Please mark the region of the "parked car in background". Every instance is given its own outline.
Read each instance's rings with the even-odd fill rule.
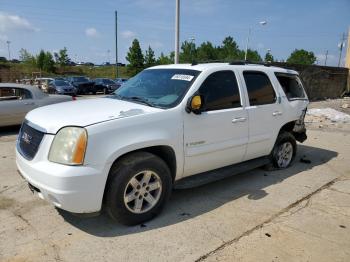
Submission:
[[[127,80],[128,82],[128,79],[126,78],[117,78],[113,81],[118,85],[118,88],[122,86]]]
[[[54,94],[58,94],[67,95],[76,96],[77,92],[77,87],[76,89],[73,85],[66,81],[62,80],[56,80],[58,79],[51,81],[49,84],[49,93]]]
[[[36,78],[34,81],[34,85],[35,85],[39,88],[44,92],[48,93],[49,92],[48,88],[49,90],[49,83],[54,80],[54,78],[50,78],[44,77],[46,78]]]
[[[113,92],[118,88],[121,86],[119,85],[112,80],[107,78],[96,78],[95,81],[95,91],[98,92],[103,92],[104,94],[108,94]]]
[[[66,81],[68,80],[64,77],[55,77],[54,80],[61,80]]]
[[[86,94],[91,93],[96,94],[96,92],[94,86],[94,82],[92,81],[88,78],[84,76],[71,76],[73,77],[68,77],[67,79],[71,85],[72,84],[77,90],[77,94]]]
[[[0,83],[0,127],[5,126],[16,125],[21,124],[26,114],[33,109],[43,106],[57,103],[75,100],[71,98],[73,97],[62,95],[49,95],[41,91],[41,90],[34,86],[20,84],[6,83]]]

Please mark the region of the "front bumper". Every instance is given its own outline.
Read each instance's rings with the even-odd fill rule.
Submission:
[[[33,160],[29,161],[22,156],[17,149],[16,152],[16,162],[18,170],[23,177],[30,185],[35,187],[39,197],[51,203],[57,207],[75,213],[91,213],[100,211],[102,204],[103,195],[104,191],[105,179],[104,173],[102,169],[86,166],[68,166],[51,162],[47,160],[47,154],[53,138],[53,136],[45,135],[36,156]]]

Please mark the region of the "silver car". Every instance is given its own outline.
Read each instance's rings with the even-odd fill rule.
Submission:
[[[0,127],[21,124],[25,116],[29,111],[41,106],[75,100],[71,96],[61,95],[49,95],[41,91],[38,87],[27,85],[7,83],[0,83]]]

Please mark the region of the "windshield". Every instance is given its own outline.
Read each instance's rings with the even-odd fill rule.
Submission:
[[[114,92],[114,97],[120,99],[129,100],[133,100],[137,102],[144,102],[152,106],[166,108],[170,108],[175,106],[180,103],[180,102],[200,72],[201,71],[182,69],[150,69],[143,71],[127,81],[120,88]]]
[[[61,80],[57,80],[54,82],[56,86],[69,86],[68,82]]]
[[[72,78],[74,82],[87,82],[90,80],[88,78],[84,77],[74,77]]]

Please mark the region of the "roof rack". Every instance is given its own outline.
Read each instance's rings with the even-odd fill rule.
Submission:
[[[240,61],[242,60],[236,60],[238,61],[233,61],[228,64],[231,65],[245,65],[249,64],[254,65],[260,65],[267,66],[267,67],[271,66],[271,62],[254,62],[246,60]]]
[[[245,65],[249,63],[248,61],[241,61],[237,60],[239,61],[233,61],[229,62],[229,65]]]
[[[266,67],[272,66],[271,62],[254,62],[246,60],[237,60],[229,62],[228,61],[216,60],[213,60],[209,61],[199,61],[201,62],[196,61],[192,61],[191,66],[194,66],[199,64],[214,63],[218,63],[216,62],[223,63],[227,63],[230,65],[249,65],[247,64],[253,65],[257,65],[268,66]]]

